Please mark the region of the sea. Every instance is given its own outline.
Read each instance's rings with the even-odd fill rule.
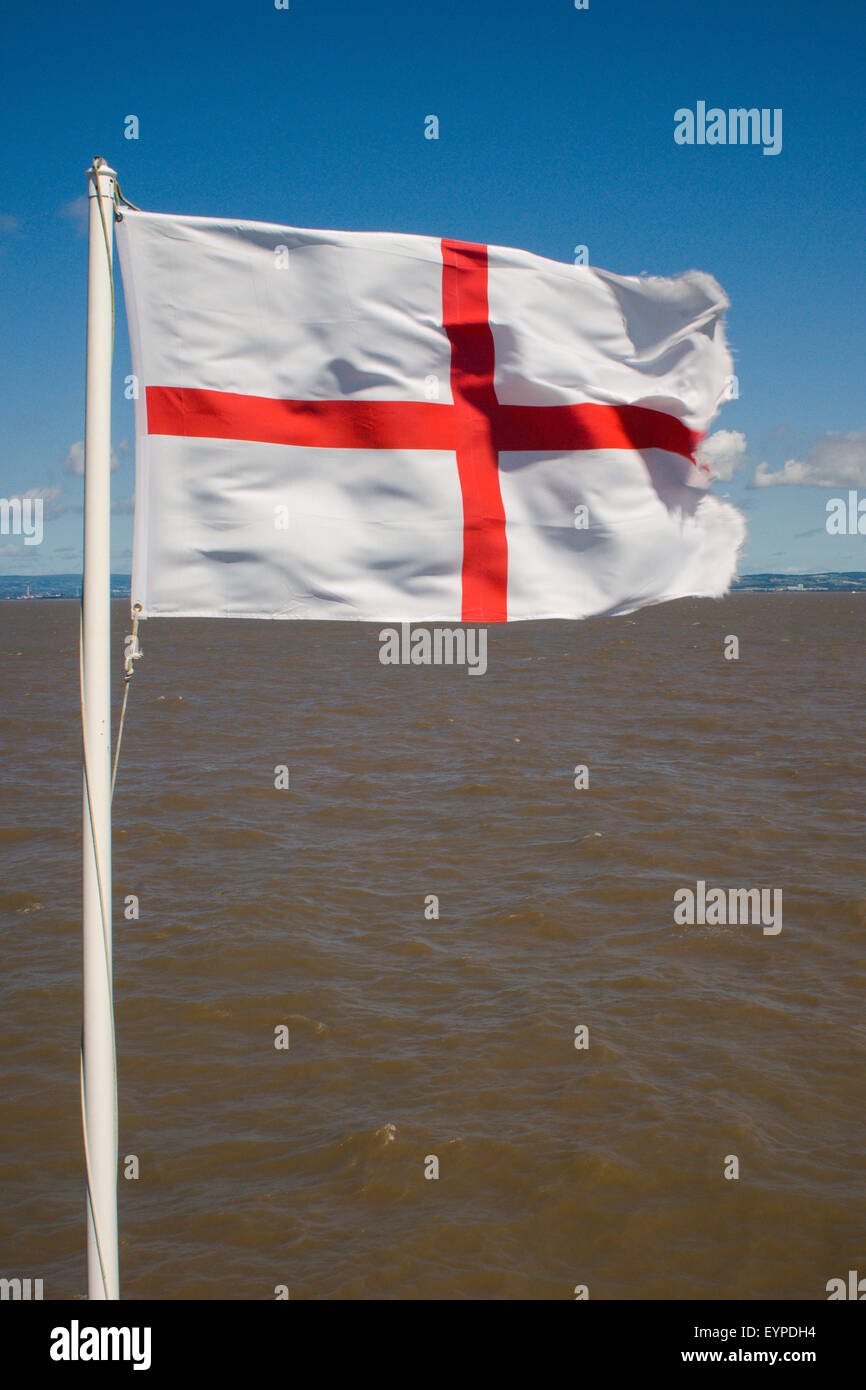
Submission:
[[[490,626],[484,675],[456,666],[382,665],[378,627],[367,624],[153,619],[142,625],[114,796],[114,966],[118,1079],[121,1296],[129,1299],[558,1300],[826,1300],[828,1280],[866,1271],[866,1183],[863,1170],[866,1069],[864,596],[851,592],[737,592],[722,600],[673,601],[624,617]],[[0,1276],[42,1278],[45,1300],[86,1296],[84,1174],[79,1099],[81,991],[81,788],[77,602],[0,602],[0,931]],[[683,920],[690,900],[748,903],[735,920]],[[116,729],[129,604],[113,605]],[[764,890],[780,911],[767,919],[734,890]]]

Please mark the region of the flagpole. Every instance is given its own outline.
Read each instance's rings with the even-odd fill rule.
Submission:
[[[97,157],[87,175],[89,183],[89,222],[81,674],[83,746],[83,959],[82,1108],[87,1179],[87,1241],[88,1297],[93,1300],[119,1298],[117,1223],[117,1105],[112,976],[111,897],[110,552],[111,367],[113,343],[112,262],[115,172]]]

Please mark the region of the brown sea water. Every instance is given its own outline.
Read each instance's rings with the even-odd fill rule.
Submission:
[[[583,1283],[593,1299],[824,1299],[827,1279],[866,1268],[864,930],[864,602],[862,594],[746,594],[665,604],[626,618],[491,626],[487,675],[450,667],[382,667],[373,625],[156,619],[143,626],[114,806],[114,923],[121,1156],[138,1155],[140,1179],[120,1182],[121,1280],[124,1297],[266,1299],[283,1283],[294,1298],[567,1298]],[[80,1003],[80,747],[76,602],[0,603],[2,1022],[0,1026],[0,1275],[42,1277],[46,1299],[85,1293],[83,1169],[78,1090]],[[783,928],[675,926],[673,893],[701,879],[712,886],[783,889]],[[118,659],[129,617],[123,602],[113,608]],[[123,920],[125,895],[140,897],[140,920]],[[725,635],[739,636],[740,660],[723,659]],[[290,790],[274,789],[275,765],[289,765]],[[589,766],[589,788],[574,789],[575,765]],[[291,1030],[288,1052],[273,1047],[279,1024]],[[739,1180],[724,1178],[727,1155],[739,1157]],[[439,920],[424,919],[429,894],[439,896]],[[589,1048],[575,1049],[575,1026],[589,1028]],[[439,1157],[439,1180],[425,1179],[427,1156]]]

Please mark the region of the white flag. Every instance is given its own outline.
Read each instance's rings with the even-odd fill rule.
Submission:
[[[138,391],[133,599],[145,617],[163,615],[414,621],[580,618],[687,595],[722,595],[729,586],[745,531],[741,513],[708,493],[709,473],[695,459],[696,448],[726,391],[732,367],[721,324],[727,297],[710,276],[694,271],[676,279],[625,277],[520,251],[425,237],[308,230],[238,221],[124,211],[117,233]]]

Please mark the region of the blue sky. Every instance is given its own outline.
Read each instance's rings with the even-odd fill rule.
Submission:
[[[271,0],[107,5],[16,8],[4,20],[0,280],[3,389],[0,393],[0,497],[44,496],[45,534],[41,546],[0,534],[0,574],[72,571],[80,568],[84,359],[86,285],[85,170],[98,153],[117,169],[123,191],[143,209],[251,218],[299,226],[406,231],[517,246],[566,262],[585,244],[591,263],[619,273],[674,274],[696,266],[714,274],[731,298],[728,327],[741,392],[714,421],[720,492],[745,511],[750,532],[740,571],[866,569],[866,536],[826,533],[826,502],[857,487],[866,500],[866,452],[863,91],[866,18],[860,6],[799,0],[703,5],[676,0],[593,0],[581,11],[569,0],[442,0],[434,6],[395,0],[292,0],[279,11]],[[676,144],[674,112],[701,102],[710,107],[782,109],[782,149],[766,156],[760,145]],[[133,422],[122,386],[129,356],[119,277],[114,389],[114,569],[130,566]],[[439,116],[439,141],[424,139],[425,116]],[[125,117],[139,118],[139,139],[124,139]]]

